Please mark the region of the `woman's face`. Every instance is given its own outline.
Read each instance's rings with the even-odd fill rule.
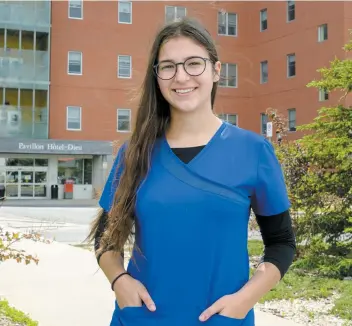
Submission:
[[[158,83],[161,93],[168,102],[172,110],[176,110],[184,112],[189,112],[197,110],[209,109],[211,104],[211,92],[213,87],[213,83],[219,80],[221,64],[218,61],[213,69],[213,63],[209,60],[209,55],[205,48],[199,45],[191,39],[186,37],[181,36],[171,39],[163,44],[159,52],[158,63]],[[185,62],[184,67],[181,63],[177,66],[175,74],[175,64]]]

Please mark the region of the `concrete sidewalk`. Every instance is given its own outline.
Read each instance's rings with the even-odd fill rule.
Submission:
[[[0,206],[7,207],[64,207],[98,207],[98,199],[87,199],[89,200],[81,199],[77,199],[73,200],[67,199],[59,199],[55,200],[47,199],[24,199],[20,200],[16,199],[7,199],[1,203],[0,201]]]
[[[108,326],[114,309],[114,296],[102,271],[98,267],[93,253],[87,250],[55,242],[50,244],[36,243],[27,240],[20,243],[20,247],[24,249],[29,253],[37,255],[40,260],[39,265],[26,265],[8,261],[0,264],[0,297],[4,297],[18,309],[29,314],[31,318],[38,321],[40,326]],[[256,326],[271,326],[275,325],[286,326],[299,326],[299,325],[281,318],[276,317],[269,314],[257,311],[256,320]]]
[[[35,254],[40,260],[38,265],[32,264],[26,266],[12,261],[7,261],[0,264],[0,297],[4,297],[18,309],[30,315],[32,319],[37,320],[40,326],[76,326],[83,325],[88,326],[109,325],[114,307],[114,296],[105,277],[98,267],[93,253],[87,250],[55,242],[50,244],[36,243],[29,241],[21,241],[21,248],[25,249],[28,253]]]

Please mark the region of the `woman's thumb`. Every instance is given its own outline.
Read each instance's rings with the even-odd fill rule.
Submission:
[[[156,309],[155,303],[154,303],[147,290],[145,289],[147,288],[142,288],[139,293],[141,299],[148,308],[151,311],[155,311]]]

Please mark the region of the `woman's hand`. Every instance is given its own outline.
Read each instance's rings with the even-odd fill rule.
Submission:
[[[239,295],[234,294],[230,295],[226,295],[222,297],[202,313],[200,317],[199,316],[200,321],[205,321],[209,319],[212,315],[217,314],[230,318],[240,319],[244,319],[252,307],[249,307],[242,298],[241,299]]]
[[[117,302],[120,309],[127,307],[140,307],[144,303],[150,311],[155,311],[156,309],[155,305],[147,290],[142,283],[132,277],[128,275],[125,275],[118,279],[114,285],[114,290]]]

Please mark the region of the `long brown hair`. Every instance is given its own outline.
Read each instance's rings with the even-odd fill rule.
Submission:
[[[123,161],[124,168],[122,172],[114,199],[111,211],[109,213],[107,226],[100,242],[100,252],[108,248],[122,253],[124,246],[132,234],[135,218],[135,206],[136,192],[141,182],[148,172],[151,152],[156,139],[164,134],[168,127],[171,118],[169,105],[162,95],[159,88],[154,70],[154,66],[157,62],[160,48],[166,41],[179,36],[187,37],[195,41],[206,49],[213,64],[218,61],[218,56],[216,48],[210,34],[196,19],[184,18],[182,20],[165,25],[159,32],[156,37],[152,47],[145,77],[142,86],[140,103],[139,103],[135,127],[124,154]],[[98,228],[100,216],[93,223],[89,238],[94,239]],[[214,82],[211,96],[211,105],[213,108],[217,89],[217,82]]]

